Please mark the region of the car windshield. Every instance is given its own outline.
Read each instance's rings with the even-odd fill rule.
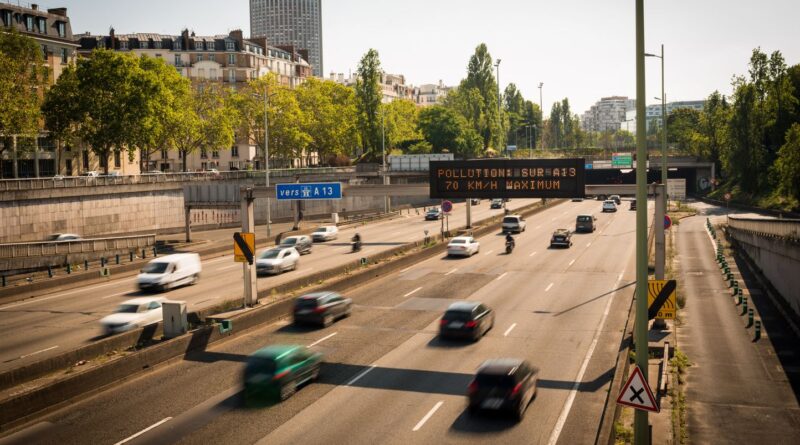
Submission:
[[[582,222],[589,222],[591,221],[591,217],[589,216],[578,216],[577,221]]]
[[[131,304],[121,304],[116,310],[117,313],[137,313],[139,308],[139,305]]]
[[[315,233],[323,233],[327,232],[327,228],[325,227],[320,227],[315,230]]]
[[[318,300],[315,298],[301,298],[297,300],[296,301],[295,306],[298,308],[316,308]]]
[[[141,273],[159,274],[164,273],[167,269],[168,263],[160,262],[152,262],[144,266]]]
[[[454,239],[452,240],[451,240],[450,244],[465,244],[466,242],[466,240],[462,239]]]
[[[482,387],[497,387],[510,388],[514,387],[516,383],[514,377],[506,374],[478,374],[476,378],[478,385]]]
[[[439,209],[430,209],[428,212],[428,213],[433,214],[440,212],[437,210]]]
[[[245,372],[246,375],[252,375],[258,373],[274,374],[276,369],[276,363],[273,358],[252,357],[248,360]]]
[[[449,321],[468,321],[472,320],[471,312],[461,311],[447,311],[443,318]]]
[[[293,237],[292,237],[282,240],[280,244],[285,245],[295,245],[298,241],[298,239]]]
[[[281,251],[282,250],[276,249],[272,249],[266,251],[261,254],[259,258],[262,259],[273,259],[277,258]]]
[[[506,217],[503,219],[503,223],[518,223],[519,221],[520,220],[516,217]]]

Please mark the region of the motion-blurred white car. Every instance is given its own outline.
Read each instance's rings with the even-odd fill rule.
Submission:
[[[316,229],[311,235],[313,241],[325,241],[334,240],[338,238],[338,227],[334,225],[329,226],[323,226]]]
[[[134,329],[156,323],[161,322],[163,318],[162,303],[167,299],[163,297],[145,297],[128,300],[122,303],[112,314],[105,317],[100,320],[101,325],[105,333],[109,335]]]
[[[454,237],[449,243],[447,249],[448,256],[471,256],[478,253],[480,246],[479,242],[472,237],[466,236]]]
[[[294,247],[275,247],[262,252],[256,260],[256,266],[257,274],[279,274],[285,271],[296,269],[298,265],[300,256],[299,252]]]

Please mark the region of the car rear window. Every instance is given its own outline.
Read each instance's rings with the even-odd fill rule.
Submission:
[[[450,244],[463,244],[467,241],[463,239],[454,239],[450,241]]]
[[[320,227],[315,230],[315,233],[324,233],[328,231],[327,228],[328,227]]]
[[[278,256],[281,252],[281,250],[276,249],[272,249],[262,253],[259,258],[262,259],[273,259],[278,258]]]
[[[261,373],[274,374],[276,369],[276,362],[271,358],[266,358],[256,357],[254,358],[250,358],[247,363],[245,373],[247,375],[251,375],[257,373]]]
[[[139,309],[139,305],[133,304],[121,304],[116,310],[117,313],[137,313]]]
[[[318,299],[314,298],[301,298],[297,300],[295,306],[299,308],[313,308],[317,307]]]
[[[478,385],[482,387],[494,387],[513,388],[516,384],[514,376],[505,374],[487,374],[479,373],[476,378]]]
[[[281,243],[283,245],[295,245],[298,241],[298,239],[293,237],[292,237],[284,239]]]
[[[468,321],[472,320],[472,316],[471,312],[461,311],[446,311],[446,312],[443,318],[450,321]]]
[[[591,217],[589,216],[578,216],[577,219],[578,222],[589,222],[591,221]]]
[[[516,217],[506,217],[503,219],[503,223],[518,223],[519,221],[520,220]]]

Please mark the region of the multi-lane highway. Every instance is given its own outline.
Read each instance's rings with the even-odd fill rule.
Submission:
[[[77,287],[40,296],[32,299],[0,306],[0,370],[12,368],[46,358],[88,343],[102,334],[98,320],[111,313],[120,302],[143,294],[136,291],[135,277],[111,279],[108,283]],[[302,257],[297,270],[276,276],[258,278],[258,288],[262,289],[281,284],[308,273],[333,267],[353,260],[348,241],[356,231],[361,234],[365,244],[360,256],[370,255],[406,243],[423,239],[426,229],[432,234],[440,233],[440,221],[424,221],[424,215],[412,213],[399,218],[341,230],[338,240],[314,245],[313,252]],[[203,262],[203,270],[200,281],[197,285],[176,289],[163,295],[170,299],[187,301],[190,311],[242,296],[242,264],[233,262],[231,254]],[[503,212],[489,209],[489,201],[485,200],[471,209],[474,222]],[[464,204],[457,204],[449,221],[450,228],[465,225]],[[520,208],[538,200],[512,200],[507,204],[510,209]],[[203,234],[195,234],[200,239]]]
[[[31,427],[27,444],[59,437],[59,443],[262,443],[266,444],[483,443],[594,443],[633,293],[635,214],[624,209],[614,214],[599,214],[600,202],[563,203],[529,218],[527,231],[517,237],[517,247],[511,256],[503,253],[504,238],[494,233],[480,238],[481,254],[466,259],[431,258],[348,292],[356,305],[353,316],[324,329],[294,327],[285,320],[238,336],[143,375],[45,417]],[[241,393],[243,364],[249,355],[267,344],[306,344],[326,354],[320,380],[303,388],[285,403],[250,408],[243,403]],[[502,418],[471,418],[465,411],[465,389],[479,363],[492,357],[521,357],[540,367],[539,392],[520,425]],[[438,319],[446,306],[457,300],[482,301],[496,310],[496,327],[477,343],[444,342],[437,338]],[[575,234],[570,249],[548,249],[550,233],[557,227],[573,227],[578,213],[598,214],[598,230],[593,234]]]

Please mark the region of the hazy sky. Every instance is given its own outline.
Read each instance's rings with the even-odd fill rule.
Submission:
[[[567,96],[575,113],[581,114],[602,96],[618,95],[635,96],[635,41],[634,0],[402,0],[323,0],[324,69],[326,73],[354,70],[361,56],[371,46],[379,51],[385,71],[405,75],[409,84],[437,83],[439,79],[453,86],[465,76],[468,59],[477,45],[485,41],[494,59],[501,58],[500,77],[502,86],[514,81],[527,99],[539,100],[538,83],[544,81],[543,96],[546,114],[553,102]],[[800,0],[645,0],[645,51],[658,53],[663,42],[666,55],[666,90],[668,101],[702,99],[715,89],[729,95],[732,74],[745,74],[752,49],[759,46],[767,53],[780,49],[789,65],[800,63]],[[43,8],[67,6],[74,33],[106,34],[111,25],[120,33],[153,32],[176,34],[185,26],[201,34],[222,34],[239,27],[249,34],[249,0],[140,0],[123,2],[111,0],[45,0],[38,2]],[[656,103],[654,96],[660,96],[660,59],[648,58],[647,65],[647,103]]]

